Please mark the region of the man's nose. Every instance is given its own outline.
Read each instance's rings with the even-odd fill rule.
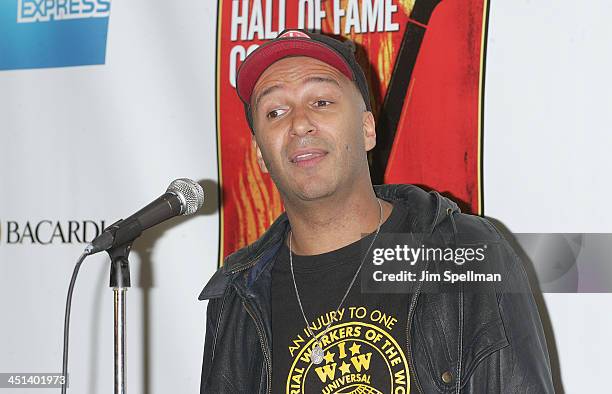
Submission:
[[[312,132],[315,128],[309,116],[307,109],[300,107],[295,106],[292,118],[292,126],[291,130],[292,134],[298,136],[302,136]]]

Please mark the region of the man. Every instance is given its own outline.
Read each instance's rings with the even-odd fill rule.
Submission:
[[[367,84],[350,46],[326,36],[291,30],[259,48],[245,59],[237,75],[237,92],[244,103],[260,168],[271,176],[281,196],[286,210],[256,242],[228,256],[198,298],[209,300],[201,386],[201,393],[553,393],[550,366],[541,323],[520,261],[504,239],[484,218],[460,213],[456,204],[435,192],[427,193],[411,185],[371,185],[366,153],[376,144],[375,122],[371,110]],[[369,282],[360,277],[372,264],[373,250],[387,234],[426,234],[430,242],[456,249],[464,245],[487,245],[486,268],[504,274],[504,286],[492,284],[483,291],[467,291],[461,284],[445,290],[425,281],[406,284],[401,292],[364,291]],[[437,261],[422,267],[432,274],[444,270]]]

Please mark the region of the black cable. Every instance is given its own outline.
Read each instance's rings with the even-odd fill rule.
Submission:
[[[72,296],[77,275],[81,265],[84,260],[89,254],[90,252],[86,249],[77,261],[73,272],[69,286],[66,303],[64,323],[63,344],[63,351],[62,374],[64,381],[61,388],[61,393],[65,394],[66,392],[68,381],[67,371],[68,363],[68,349],[69,327],[70,315]]]

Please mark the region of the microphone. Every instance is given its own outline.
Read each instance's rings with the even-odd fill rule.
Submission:
[[[165,193],[143,208],[129,217],[118,221],[107,228],[85,248],[85,253],[91,255],[132,241],[141,235],[145,230],[177,215],[189,215],[194,213],[203,205],[204,195],[202,187],[194,181],[186,178],[181,178],[175,180],[170,184]]]

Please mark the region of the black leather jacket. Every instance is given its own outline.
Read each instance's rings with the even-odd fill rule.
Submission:
[[[492,225],[482,217],[462,214],[455,203],[435,192],[428,193],[417,187],[409,185],[381,185],[373,187],[378,197],[404,205],[413,219],[412,228],[428,233],[449,245],[487,244],[492,258],[486,259],[511,282],[512,291],[503,291],[493,286],[491,292],[428,292],[417,288],[408,307],[408,319],[406,352],[411,373],[415,374],[416,387],[411,388],[411,393],[554,393],[550,364],[540,318],[520,259]],[[209,299],[200,393],[271,393],[271,302],[270,291],[272,262],[289,224],[284,212],[257,241],[227,257],[223,265],[212,277],[199,296],[199,300]]]

